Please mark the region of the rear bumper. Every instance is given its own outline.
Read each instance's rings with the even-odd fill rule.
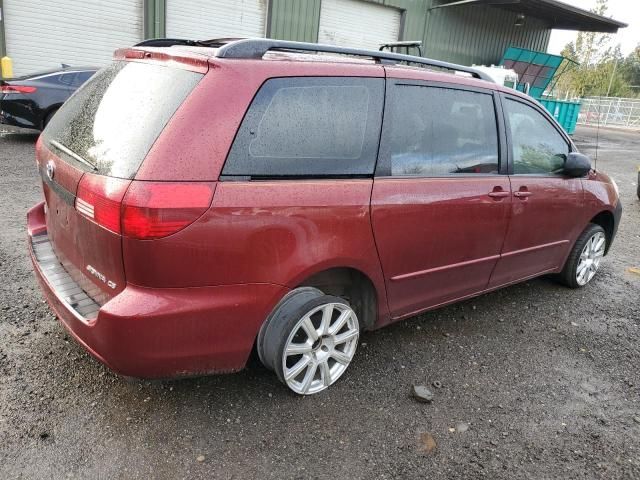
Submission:
[[[92,355],[118,373],[127,376],[147,378],[164,378],[236,371],[244,367],[252,349],[255,338],[263,321],[276,303],[287,291],[286,287],[269,284],[251,284],[190,288],[155,289],[129,285],[119,294],[100,307],[95,318],[85,318],[72,308],[48,278],[31,245],[34,236],[45,235],[43,202],[30,210],[28,216],[31,258],[37,278],[48,302],[65,328]]]

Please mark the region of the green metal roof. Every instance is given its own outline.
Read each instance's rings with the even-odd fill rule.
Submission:
[[[543,20],[547,23],[549,28],[559,29],[614,33],[620,28],[626,28],[628,24],[555,0],[453,0],[440,3],[431,8],[453,7],[455,8],[481,4],[499,8]]]

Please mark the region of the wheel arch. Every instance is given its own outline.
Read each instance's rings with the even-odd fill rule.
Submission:
[[[386,300],[385,292],[380,290],[369,276],[360,269],[350,266],[335,266],[313,272],[309,272],[304,278],[296,283],[292,288],[305,287],[314,287],[320,289],[326,294],[344,298],[349,302],[356,313],[364,331],[372,329],[377,322],[381,304]]]
[[[592,223],[601,226],[605,231],[607,241],[605,251],[605,256],[608,252],[615,232],[615,218],[613,213],[607,210],[605,210],[600,212],[591,219],[589,223]]]
[[[49,115],[58,110],[63,104],[64,103],[57,103],[51,105],[45,110],[43,112],[40,119],[40,126],[41,130],[44,130],[45,126],[45,122]]]

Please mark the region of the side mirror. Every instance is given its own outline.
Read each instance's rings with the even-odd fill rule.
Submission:
[[[564,165],[563,172],[566,175],[570,177],[583,177],[591,171],[591,161],[589,157],[583,154],[576,152],[572,152],[568,154],[568,155]]]

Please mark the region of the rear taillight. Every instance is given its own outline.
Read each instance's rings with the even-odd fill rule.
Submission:
[[[6,94],[15,93],[29,94],[37,91],[36,87],[29,86],[13,85],[9,85],[5,84],[0,86],[0,93]]]
[[[212,183],[186,183],[133,181],[91,174],[85,174],[79,184],[76,201],[76,210],[99,225],[113,232],[139,239],[154,239],[168,236],[181,230],[197,220],[210,206],[214,189]]]
[[[122,216],[122,233],[127,236],[140,239],[151,239],[164,237],[176,233],[197,220],[210,206],[213,194],[213,184],[207,183],[144,182],[133,181],[123,201]]]
[[[121,213],[122,200],[131,181],[86,173],[82,178],[78,186],[76,202],[76,210],[84,216],[92,220],[99,225],[115,233],[121,233]]]

